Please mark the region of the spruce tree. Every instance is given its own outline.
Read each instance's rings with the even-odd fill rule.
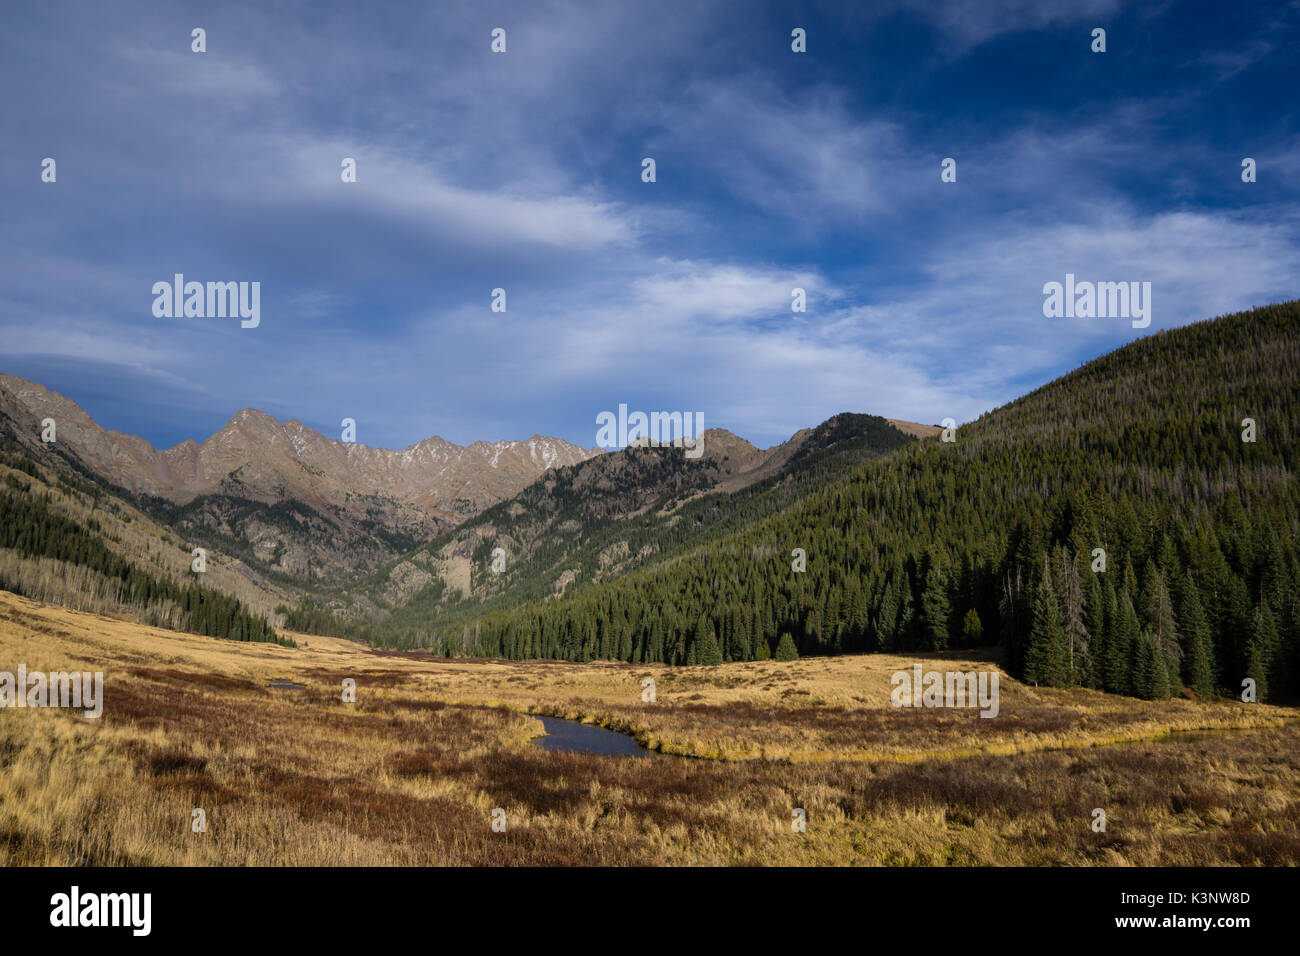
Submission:
[[[1087,570],[1083,579],[1084,584],[1085,626],[1088,636],[1088,652],[1084,670],[1083,683],[1094,688],[1101,686],[1099,659],[1104,652],[1105,616],[1105,608],[1103,592],[1098,579],[1098,574]]]
[[[1255,610],[1245,651],[1245,677],[1255,679],[1256,699],[1261,702],[1269,699],[1269,675],[1273,649],[1277,639],[1277,630],[1271,613],[1265,604]]]
[[[896,645],[896,627],[898,612],[898,603],[892,578],[885,586],[877,616],[878,650],[892,650]]]
[[[1066,641],[1060,613],[1051,582],[1050,573],[1045,571],[1037,589],[1034,602],[1032,621],[1025,654],[1024,677],[1025,682],[1039,686],[1063,687],[1068,685],[1070,680]]]
[[[910,649],[914,647],[916,626],[914,601],[911,586],[905,573],[902,582],[902,596],[899,606],[899,613],[895,639],[895,647],[902,649]]]
[[[948,623],[950,608],[947,590],[948,583],[946,574],[938,567],[932,567],[927,575],[925,589],[922,599],[923,624],[925,639],[930,650],[945,650],[949,644]]]
[[[1133,691],[1136,696],[1149,700],[1164,699],[1171,695],[1164,656],[1160,652],[1153,637],[1147,632],[1141,632],[1138,637],[1135,646],[1133,677]]]
[[[1108,578],[1102,588],[1102,624],[1101,631],[1093,636],[1092,645],[1092,686],[1108,691],[1114,691],[1114,675],[1118,669],[1113,660],[1115,653],[1114,637],[1118,629],[1118,603],[1113,585]]]
[[[1140,622],[1128,593],[1124,593],[1120,597],[1116,625],[1112,633],[1112,643],[1110,663],[1111,669],[1109,677],[1112,686],[1107,688],[1115,693],[1130,694],[1134,692],[1133,682],[1134,678],[1133,662],[1140,631]]]
[[[1178,675],[1181,664],[1182,649],[1178,636],[1173,605],[1169,592],[1159,567],[1149,560],[1146,569],[1143,599],[1145,625],[1162,656],[1169,674]]]
[[[723,662],[720,648],[711,623],[704,622],[703,631],[697,631],[696,642],[694,646],[696,664],[705,665],[719,665]]]
[[[1067,550],[1058,549],[1054,580],[1056,595],[1066,641],[1068,666],[1071,684],[1080,683],[1080,674],[1087,659],[1089,635],[1084,622],[1084,605],[1082,588],[1075,561]]]
[[[778,661],[792,661],[798,659],[799,655],[790,633],[786,632],[781,635],[774,657]]]
[[[1181,590],[1179,627],[1182,644],[1182,680],[1199,695],[1205,697],[1213,695],[1215,690],[1213,669],[1214,655],[1209,627],[1201,604],[1197,587],[1188,572]]]

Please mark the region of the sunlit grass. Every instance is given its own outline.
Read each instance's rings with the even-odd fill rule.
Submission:
[[[0,592],[0,668],[104,670],[107,702],[99,722],[61,711],[0,710],[0,864],[312,864],[886,864],[1280,864],[1300,860],[1300,735],[1293,710],[1228,702],[1143,702],[1082,691],[1037,691],[1002,676],[1001,713],[991,721],[963,711],[890,708],[888,677],[913,659],[878,656],[676,669],[600,663],[440,661],[414,655],[376,654],[348,642],[310,636],[299,650],[197,637],[64,610]],[[527,743],[543,729],[528,711],[583,719],[628,732],[664,751],[714,759],[629,759],[546,752]],[[991,663],[931,659],[928,669],[987,669]],[[641,679],[656,679],[657,702],[641,703]],[[507,832],[493,833],[490,813],[499,806],[507,813]],[[341,701],[342,678],[356,679],[357,703]],[[190,832],[191,811],[206,810],[207,833]],[[807,811],[807,833],[791,832],[791,811]],[[271,690],[273,676],[305,683],[303,690]],[[1107,832],[1091,831],[1093,809],[1106,810]],[[1169,729],[1215,728],[1223,732],[1169,737]]]

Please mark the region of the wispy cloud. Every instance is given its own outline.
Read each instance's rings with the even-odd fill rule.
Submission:
[[[1278,93],[1297,71],[1280,53],[1298,41],[1294,4],[1260,20],[1188,2],[1125,8],[1112,0],[897,3],[806,10],[811,52],[790,52],[791,10],[779,4],[671,3],[667,6],[510,3],[488,9],[467,0],[449,5],[317,6],[310,15],[275,6],[235,6],[201,18],[159,15],[151,5],[25,7],[0,39],[0,78],[12,94],[0,119],[6,229],[0,236],[0,370],[37,376],[75,398],[84,386],[118,426],[165,444],[215,428],[246,404],[331,429],[345,415],[364,421],[366,440],[399,448],[435,432],[460,442],[550,432],[590,446],[595,413],[619,403],[688,409],[765,445],[845,409],[923,420],[966,419],[1137,335],[1296,294],[1300,246],[1295,108]],[[1154,320],[1144,333],[1117,320],[1045,320],[1041,286],[1064,276],[1153,282]],[[150,285],[177,272],[201,280],[261,280],[262,325],[152,318]],[[1105,60],[1086,51],[1093,25],[1112,31]],[[1258,159],[1260,182],[1241,184],[1236,166],[1245,154]],[[58,157],[58,184],[39,182],[39,160]],[[208,54],[189,52],[191,27],[208,28]],[[490,29],[508,29],[509,53],[489,52]],[[958,183],[940,183],[939,159],[958,159]],[[656,157],[658,182],[641,182],[640,160]],[[344,156],[358,160],[358,182],[339,180]],[[508,312],[490,311],[490,291],[507,289]],[[1189,64],[1212,71],[1212,83],[1189,83]],[[794,287],[808,292],[807,312],[790,312]]]

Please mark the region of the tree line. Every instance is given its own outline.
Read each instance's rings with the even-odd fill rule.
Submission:
[[[125,605],[158,610],[175,605],[180,611],[179,629],[233,640],[276,643],[286,646],[296,646],[292,639],[279,635],[263,616],[252,613],[237,599],[199,585],[196,579],[183,584],[150,574],[109,549],[89,528],[51,508],[51,494],[29,492],[20,495],[0,490],[0,548],[11,549],[25,557],[46,557],[69,565],[88,568],[107,579],[118,582],[117,597]],[[26,473],[40,476],[33,465]]]
[[[360,630],[375,643],[455,654],[690,664],[762,659],[787,641],[801,655],[861,651],[911,652],[1001,644],[1011,672],[1035,685],[1088,687],[1151,698],[1183,692],[1242,694],[1244,680],[1254,682],[1259,700],[1300,696],[1300,494],[1295,477],[1297,448],[1295,367],[1300,367],[1300,303],[1287,303],[1151,335],[1111,353],[959,429],[955,440],[912,443],[813,489],[794,505],[661,563],[557,599],[450,621],[442,605]],[[795,548],[806,552],[806,571],[793,567]]]

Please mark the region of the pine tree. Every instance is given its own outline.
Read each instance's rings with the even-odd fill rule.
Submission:
[[[949,644],[948,623],[950,608],[947,590],[948,583],[946,574],[937,566],[931,568],[927,576],[925,589],[922,599],[922,607],[924,634],[930,650],[945,650]]]
[[[1112,631],[1108,678],[1110,685],[1107,689],[1114,693],[1127,694],[1133,693],[1133,661],[1135,649],[1140,632],[1140,623],[1128,593],[1122,593],[1120,597],[1114,627]]]
[[[1278,635],[1274,619],[1266,604],[1255,610],[1249,636],[1245,650],[1245,676],[1255,680],[1257,700],[1262,701],[1269,699],[1269,673],[1271,669],[1272,658]]]
[[[723,662],[720,648],[711,623],[702,619],[703,630],[697,630],[695,643],[693,647],[695,655],[695,663],[702,665],[719,665]]]
[[[1102,622],[1100,632],[1094,634],[1091,644],[1092,670],[1091,686],[1107,691],[1111,690],[1110,680],[1113,669],[1112,659],[1114,651],[1112,639],[1117,626],[1118,610],[1116,594],[1108,578],[1101,587],[1101,612]]]
[[[1084,622],[1083,595],[1076,564],[1067,550],[1062,550],[1058,555],[1056,577],[1056,594],[1066,641],[1068,665],[1072,683],[1080,683],[1080,674],[1087,659],[1089,635]]]
[[[899,607],[899,614],[895,640],[895,646],[902,649],[910,649],[914,647],[916,623],[915,616],[915,606],[911,586],[905,574],[902,581],[902,596]]]
[[[878,650],[892,650],[896,645],[898,605],[892,578],[885,586],[877,616]]]
[[[1137,697],[1149,700],[1163,699],[1171,695],[1164,656],[1160,652],[1153,637],[1148,632],[1141,632],[1138,637],[1135,646],[1133,677],[1133,691]]]
[[[671,664],[681,664],[686,662],[687,652],[685,631],[683,627],[670,625],[670,629],[667,639],[667,646],[664,651],[668,654],[667,660]]]
[[[1214,695],[1214,654],[1210,632],[1200,600],[1197,587],[1188,572],[1181,590],[1179,627],[1182,644],[1182,680],[1200,696],[1207,697]]]
[[[1036,686],[1064,687],[1069,684],[1070,678],[1065,635],[1049,573],[1045,571],[1037,589],[1034,602],[1032,622],[1025,653],[1024,680]]]
[[[862,587],[855,582],[849,602],[848,615],[849,628],[847,632],[849,648],[856,650],[863,649],[869,626],[869,610],[866,596]]]
[[[1173,604],[1166,584],[1158,566],[1149,560],[1146,570],[1143,602],[1146,627],[1162,656],[1169,674],[1178,674],[1181,664],[1182,651],[1177,631]]]
[[[1088,570],[1084,579],[1084,603],[1085,625],[1089,640],[1084,682],[1088,686],[1096,688],[1103,686],[1100,662],[1104,654],[1105,630],[1105,599],[1097,574]]]
[[[791,636],[787,631],[781,635],[774,657],[778,661],[792,661],[798,659],[799,655]]]

